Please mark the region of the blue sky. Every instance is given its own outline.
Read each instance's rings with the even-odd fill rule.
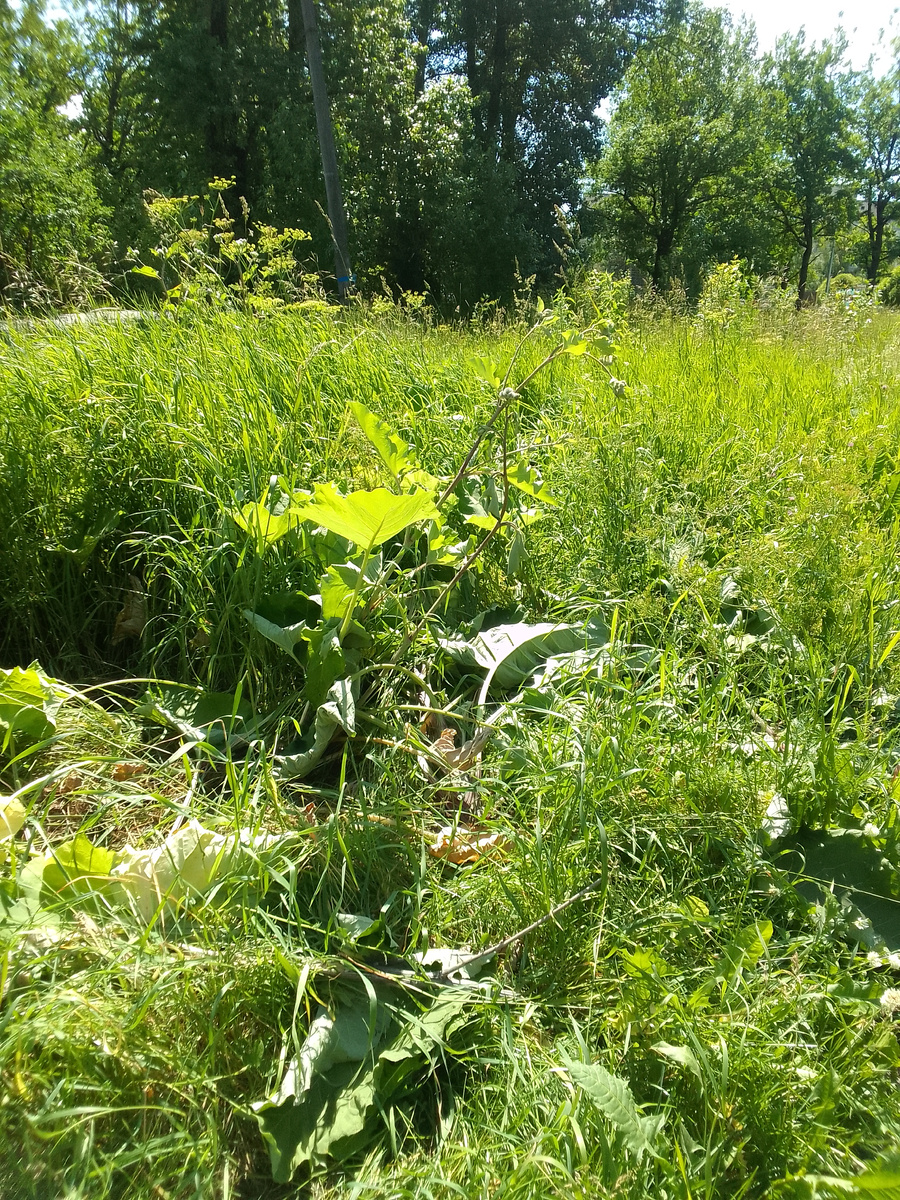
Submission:
[[[745,14],[756,24],[760,51],[773,50],[777,37],[786,32],[794,33],[803,25],[809,41],[819,41],[832,35],[837,25],[842,27],[850,43],[848,56],[855,67],[863,67],[871,54],[879,52],[879,34],[884,33],[881,44],[880,65],[886,68],[891,41],[900,36],[900,2],[896,0],[774,0],[707,0],[711,7],[727,7],[736,17]]]

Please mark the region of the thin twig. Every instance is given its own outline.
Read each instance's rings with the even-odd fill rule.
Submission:
[[[585,888],[560,903],[534,922],[499,942],[459,962],[452,967],[443,970],[436,976],[439,980],[447,978],[464,968],[485,959],[493,957],[508,947],[549,922],[570,906],[598,890],[606,887],[607,872],[595,879]]]

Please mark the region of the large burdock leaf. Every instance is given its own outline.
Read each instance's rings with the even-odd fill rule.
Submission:
[[[309,631],[309,627],[305,621],[286,626],[281,626],[246,608],[242,614],[251,626],[293,658],[295,654],[295,649]]]
[[[607,1118],[621,1136],[623,1145],[639,1159],[646,1153],[654,1153],[654,1144],[662,1124],[662,1118],[642,1116],[627,1083],[598,1064],[590,1064],[569,1060],[566,1067],[573,1081],[581,1087],[594,1104]]]
[[[28,668],[0,669],[0,749],[16,748],[19,742],[26,741],[36,743],[51,735],[55,730],[57,714],[65,696],[59,686],[35,665]]]
[[[313,770],[322,758],[339,727],[352,736],[355,731],[355,701],[351,680],[341,678],[329,688],[325,701],[317,708],[313,729],[305,738],[301,748],[294,753],[276,758],[276,768],[279,778],[286,780],[303,776]]]
[[[547,659],[582,649],[599,648],[608,643],[610,632],[603,622],[596,618],[586,625],[563,624],[543,622],[534,624],[522,623],[499,625],[468,639],[458,635],[438,639],[439,644],[455,661],[465,666],[476,666],[488,670],[479,698],[479,704],[484,704],[491,686],[495,683],[501,688],[510,689],[518,686],[531,677]]]
[[[400,1003],[389,1003],[371,991],[346,994],[332,1014],[321,1008],[298,1055],[290,1062],[281,1085],[272,1095],[252,1106],[269,1149],[274,1180],[286,1183],[303,1164],[320,1165],[326,1160],[341,1161],[373,1139],[378,1129],[375,1117],[406,1094],[422,1070],[435,1066],[445,1039],[469,1018],[465,1007],[474,997],[461,990],[446,988],[424,1007],[401,996]]]
[[[361,403],[350,402],[349,407],[368,440],[377,452],[393,477],[399,482],[402,475],[417,466],[415,459],[410,456],[408,444],[403,441],[391,426]]]
[[[156,721],[177,730],[187,742],[221,748],[227,743],[247,742],[257,735],[250,702],[230,693],[207,692],[186,685],[168,684],[159,686],[157,695],[148,694],[135,711],[136,715]]]
[[[323,527],[348,539],[367,552],[386,541],[409,526],[424,520],[439,520],[439,514],[429,493],[419,489],[399,496],[383,488],[341,495],[332,484],[315,484],[313,501],[290,510],[295,517]]]
[[[236,525],[253,538],[258,554],[262,555],[268,547],[275,543],[297,526],[297,519],[288,512],[274,513],[262,503],[254,501],[244,505],[242,509],[232,511],[231,516]]]
[[[44,892],[55,893],[67,899],[88,893],[103,891],[107,886],[109,873],[115,857],[112,851],[94,845],[84,834],[78,834],[75,838],[54,848],[51,853],[28,864],[27,870],[40,876]]]

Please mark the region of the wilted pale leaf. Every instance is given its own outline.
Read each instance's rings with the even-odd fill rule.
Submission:
[[[491,851],[505,848],[506,841],[501,834],[479,835],[461,826],[447,826],[439,830],[434,842],[426,848],[432,857],[442,859],[456,865],[463,864],[476,861]]]
[[[223,873],[240,867],[240,860],[246,856],[252,861],[255,853],[267,849],[276,838],[271,835],[254,835],[243,829],[239,834],[213,832],[192,818],[186,825],[168,836],[159,847],[139,850],[127,844],[116,856],[110,872],[112,898],[126,904],[145,920],[150,920],[162,903],[175,905],[205,893]]]
[[[123,607],[117,615],[111,641],[114,646],[127,638],[140,638],[147,621],[146,599],[141,581],[137,576],[129,575],[129,587],[126,592]]]
[[[26,810],[18,799],[12,796],[0,796],[0,841],[6,840],[14,836],[22,827],[26,818]]]

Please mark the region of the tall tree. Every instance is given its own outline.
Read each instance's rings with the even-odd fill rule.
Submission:
[[[71,120],[62,111],[80,89],[84,65],[79,45],[68,22],[46,22],[42,3],[31,0],[14,9],[4,0],[0,0],[0,303],[16,294],[41,296],[41,284],[57,286],[75,259],[89,257],[105,239],[104,215],[93,182],[81,139]]]
[[[681,6],[671,0],[473,0],[410,0],[408,7],[418,43],[425,46],[426,65],[419,79],[453,76],[465,82],[472,98],[471,130],[479,152],[474,158],[488,173],[487,184],[493,200],[518,217],[522,249],[530,252],[531,267],[552,249],[556,206],[579,203],[585,158],[597,154],[602,125],[597,108],[619,79],[640,40],[654,29],[663,11]],[[498,186],[501,182],[510,188],[506,196]]]
[[[900,61],[882,78],[874,78],[871,68],[860,78],[854,116],[854,122],[860,143],[861,193],[861,216],[866,236],[865,274],[873,285],[878,279],[884,252],[886,231],[890,222],[900,216]]]
[[[799,255],[797,306],[805,301],[811,259],[817,238],[833,235],[848,218],[852,203],[848,181],[853,175],[848,98],[850,78],[842,68],[842,45],[826,42],[820,47],[806,45],[802,29],[798,35],[780,39],[774,55],[765,59],[762,116],[769,143],[770,162],[762,194],[787,239]]]
[[[738,168],[745,178],[758,146],[755,117],[759,96],[754,76],[753,35],[745,28],[733,29],[728,13],[696,3],[690,6],[684,18],[638,52],[626,75],[610,124],[607,150],[594,169],[595,192],[609,240],[619,243],[627,260],[640,266],[656,288],[663,286],[670,275],[673,257],[683,250],[688,236],[698,237],[698,226],[706,226],[734,193]]]

